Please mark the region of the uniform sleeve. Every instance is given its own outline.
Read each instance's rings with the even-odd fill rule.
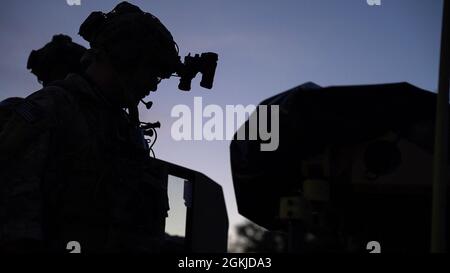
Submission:
[[[11,242],[28,240],[41,241],[43,237],[42,223],[43,199],[41,188],[41,182],[45,164],[49,151],[49,147],[52,131],[57,125],[57,112],[55,107],[58,97],[53,90],[43,89],[26,98],[23,103],[17,106],[14,112],[5,125],[0,133],[0,219],[0,244],[10,244]]]

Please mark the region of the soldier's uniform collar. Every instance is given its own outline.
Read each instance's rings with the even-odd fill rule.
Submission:
[[[117,110],[121,109],[114,105],[104,96],[95,82],[86,74],[69,74],[65,79],[70,85],[75,86],[74,90],[88,96],[89,97],[112,109],[117,109]]]

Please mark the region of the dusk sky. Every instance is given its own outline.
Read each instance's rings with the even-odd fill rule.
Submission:
[[[310,80],[322,86],[399,82],[406,81],[419,87],[435,92],[438,80],[439,52],[442,11],[442,0],[381,0],[381,6],[369,6],[365,0],[193,0],[149,0],[130,2],[158,17],[171,32],[180,49],[181,57],[189,52],[198,53],[212,51],[220,54],[213,90],[207,90],[199,87],[199,76],[192,84],[193,88],[189,93],[177,90],[177,77],[161,82],[157,92],[147,97],[155,103],[151,110],[141,109],[141,120],[160,121],[162,125],[154,149],[157,157],[204,173],[223,186],[227,203],[231,232],[234,225],[244,219],[237,212],[232,183],[229,158],[229,141],[174,141],[169,133],[175,119],[169,115],[176,104],[184,104],[192,107],[195,96],[202,96],[204,105],[216,104],[225,109],[225,105],[247,104],[257,104],[264,99]],[[26,68],[27,57],[32,49],[38,49],[51,40],[54,34],[63,33],[71,36],[74,41],[88,47],[87,43],[77,34],[80,24],[93,11],[109,11],[121,1],[81,0],[81,6],[69,6],[65,0],[7,0],[2,2],[0,13],[0,100],[13,96],[26,96],[41,88],[36,79]]]

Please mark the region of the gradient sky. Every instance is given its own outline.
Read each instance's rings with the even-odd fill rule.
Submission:
[[[149,121],[159,120],[162,124],[155,150],[157,157],[202,172],[223,186],[230,220],[230,232],[234,225],[244,219],[237,212],[230,171],[229,154],[229,141],[173,141],[170,135],[170,128],[175,119],[170,117],[171,108],[177,104],[193,105],[193,96],[203,96],[203,104],[217,104],[224,107],[228,104],[257,104],[266,98],[307,81],[312,81],[320,85],[364,84],[406,81],[433,92],[437,89],[442,4],[442,0],[381,0],[383,5],[376,7],[367,6],[366,0],[211,0],[149,0],[145,1],[129,1],[158,17],[171,32],[179,46],[181,55],[211,51],[219,53],[219,61],[213,90],[205,90],[198,86],[199,79],[195,80],[191,92],[177,91],[177,79],[167,80],[161,83],[157,92],[148,98],[154,101],[154,107],[149,111],[141,109],[141,119]],[[93,10],[110,11],[119,1],[81,0],[81,6],[68,6],[65,0],[7,0],[1,2],[0,17],[0,81],[0,100],[12,96],[26,96],[40,88],[34,76],[26,70],[26,62],[30,51],[41,47],[50,40],[53,34],[64,33],[73,37],[74,41],[87,46],[86,42],[77,35],[79,25]]]

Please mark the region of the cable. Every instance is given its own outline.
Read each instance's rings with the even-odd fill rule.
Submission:
[[[149,146],[150,156],[154,155],[152,156],[155,158],[156,158],[155,151],[154,153],[153,146],[155,145],[157,138],[157,132],[155,128],[150,128],[150,131],[151,129],[154,135],[154,137],[153,139],[149,138],[145,138],[146,141]]]
[[[155,128],[150,128],[153,130],[154,134],[154,136],[155,136],[153,141],[152,142],[152,143],[149,148],[151,151],[152,149],[152,148],[156,142],[157,138],[157,132]]]

